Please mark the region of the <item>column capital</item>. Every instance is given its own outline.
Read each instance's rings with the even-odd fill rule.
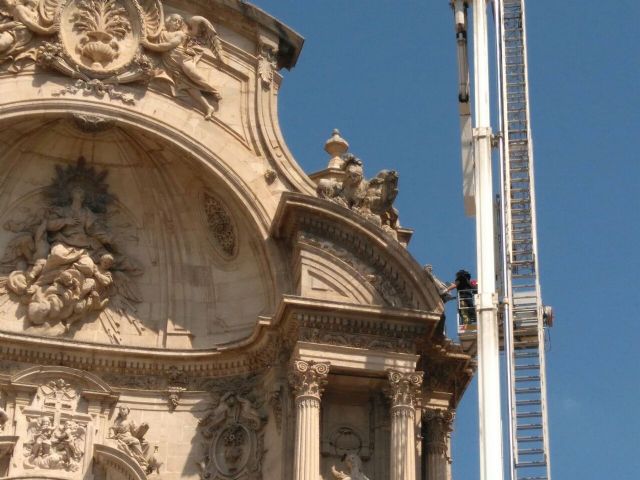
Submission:
[[[415,408],[420,392],[420,388],[423,381],[424,372],[416,372],[404,373],[394,370],[387,370],[389,387],[387,394],[391,402],[391,407],[404,407]]]
[[[292,362],[289,378],[292,387],[296,397],[305,396],[320,398],[327,380],[330,367],[329,362],[322,362],[306,361],[297,359]]]
[[[450,461],[448,454],[448,440],[450,435],[453,430],[453,421],[455,417],[454,410],[427,408],[423,410],[423,434],[428,452],[443,455]]]

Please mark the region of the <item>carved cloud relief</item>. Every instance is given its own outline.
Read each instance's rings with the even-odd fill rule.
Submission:
[[[103,323],[115,327],[125,317],[135,324],[136,304],[142,301],[134,280],[143,273],[142,267],[133,259],[127,256],[119,245],[117,232],[110,228],[109,220],[115,198],[109,191],[106,181],[107,171],[98,171],[80,158],[75,165],[56,168],[56,174],[50,185],[41,192],[42,208],[36,211],[29,211],[5,223],[4,228],[14,234],[0,260],[0,265],[6,273],[1,279],[3,302],[14,302],[23,307],[19,310],[26,320],[30,330],[56,336],[69,332],[76,323],[81,323],[95,313]]]

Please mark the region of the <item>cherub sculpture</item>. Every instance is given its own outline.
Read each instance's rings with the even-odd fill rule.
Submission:
[[[83,449],[85,437],[85,429],[71,419],[55,427],[47,415],[30,421],[27,430],[29,438],[25,444],[25,453],[24,468],[29,469],[62,469],[68,471],[76,471],[79,467],[79,463],[84,453]]]
[[[146,49],[161,53],[161,65],[165,71],[157,78],[168,80],[171,85],[173,94],[177,95],[179,91],[183,90],[203,109],[206,119],[211,120],[222,97],[217,89],[211,82],[199,64],[202,58],[206,53],[222,63],[222,45],[215,29],[209,20],[200,16],[194,16],[186,20],[179,14],[174,13],[165,17],[160,2],[149,2],[145,11],[145,21],[148,26],[145,38],[140,42]]]
[[[367,476],[362,473],[362,462],[359,456],[353,453],[349,453],[343,457],[343,461],[349,469],[348,473],[346,473],[339,471],[333,465],[331,469],[334,478],[341,480],[370,480]]]
[[[13,61],[12,69],[17,70],[17,63],[24,58],[35,60],[35,50],[28,48],[33,38],[33,34],[44,35],[54,35],[58,30],[58,26],[54,19],[54,13],[49,4],[52,0],[0,0],[0,62]]]

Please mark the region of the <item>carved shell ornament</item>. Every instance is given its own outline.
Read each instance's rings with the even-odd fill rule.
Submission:
[[[204,59],[222,64],[222,44],[212,23],[201,15],[185,18],[176,12],[165,16],[162,3],[157,0],[0,0],[0,65],[15,73],[34,62],[42,67],[55,70],[76,80],[76,91],[83,89],[90,92],[114,91],[115,86],[130,83],[148,84],[153,81],[166,83],[174,96],[186,94],[207,119],[212,118],[222,97],[207,75]],[[111,99],[131,94],[110,94]],[[66,89],[65,93],[74,93],[73,89]],[[85,89],[86,84],[94,87]]]

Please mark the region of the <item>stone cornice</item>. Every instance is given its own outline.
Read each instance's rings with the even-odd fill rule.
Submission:
[[[291,242],[297,234],[308,233],[324,240],[328,240],[345,249],[351,254],[375,268],[383,282],[388,283],[388,288],[393,291],[391,296],[397,296],[403,304],[398,306],[430,311],[439,314],[443,312],[444,306],[432,281],[428,279],[421,267],[402,245],[379,228],[352,211],[328,200],[290,192],[286,192],[282,196],[272,224],[271,232],[273,237]]]

